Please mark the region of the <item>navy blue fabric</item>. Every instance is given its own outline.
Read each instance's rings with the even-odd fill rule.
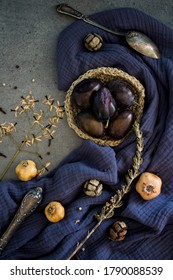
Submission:
[[[133,181],[130,193],[125,197],[123,207],[116,210],[114,217],[104,221],[101,225],[85,244],[84,249],[79,251],[76,257],[78,259],[120,259],[147,259],[173,259],[173,186],[172,182],[173,172],[173,50],[173,31],[153,18],[139,11],[128,8],[126,9],[116,9],[96,14],[90,17],[111,29],[138,30],[147,34],[159,46],[161,53],[161,58],[157,60],[146,57],[137,53],[128,46],[124,38],[109,34],[80,21],[76,21],[59,35],[57,49],[58,83],[59,89],[66,91],[75,79],[89,69],[104,66],[110,66],[119,68],[136,77],[144,86],[146,95],[144,112],[141,124],[144,140],[143,163],[139,172],[148,171],[158,174],[162,178],[163,186],[160,196],[150,201],[144,201],[135,190]],[[114,148],[106,147],[101,147],[90,141],[84,141],[81,147],[74,151],[54,170],[48,176],[25,183],[10,181],[0,183],[0,234],[2,234],[9,223],[27,190],[36,186],[43,186],[43,201],[34,214],[29,217],[16,233],[6,248],[0,259],[66,259],[76,247],[77,243],[81,241],[96,223],[93,215],[100,210],[105,203],[115,192],[116,188],[120,186],[125,174],[131,165],[136,145],[135,135],[131,134],[120,146]],[[45,219],[44,208],[50,200],[58,200],[66,207],[66,217],[58,223],[52,224]],[[108,229],[111,224],[118,219],[124,220],[128,226],[128,232],[124,242],[114,242],[108,239]],[[102,36],[104,40],[103,48],[99,52],[93,53],[87,52],[83,46],[83,37],[90,32],[96,32]],[[83,192],[83,185],[86,180],[94,177],[104,182],[104,191],[101,196],[94,198],[86,197]]]

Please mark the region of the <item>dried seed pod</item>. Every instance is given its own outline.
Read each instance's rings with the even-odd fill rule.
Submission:
[[[84,39],[84,44],[86,48],[90,51],[97,51],[102,47],[103,41],[102,37],[99,35],[95,33],[89,33]]]
[[[103,189],[103,185],[102,184],[99,180],[95,179],[89,179],[91,180],[87,180],[84,185],[84,191],[87,196],[92,196],[92,197],[101,195]]]
[[[135,187],[137,192],[139,193],[144,200],[149,200],[153,199],[159,195],[161,191],[162,183],[162,181],[160,177],[152,173],[148,172],[143,172],[145,173],[142,173]]]
[[[114,241],[120,241],[124,240],[125,236],[127,232],[127,226],[125,222],[121,221],[117,221],[110,227],[109,232],[109,239],[113,240]]]

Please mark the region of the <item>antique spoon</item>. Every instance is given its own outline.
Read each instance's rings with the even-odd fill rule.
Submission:
[[[115,35],[125,36],[127,43],[134,49],[138,52],[142,54],[151,58],[158,59],[160,58],[160,53],[156,45],[155,44],[149,37],[142,33],[137,31],[119,32],[111,30],[91,20],[83,14],[80,12],[76,10],[67,4],[58,4],[56,8],[57,12],[71,16],[75,18],[80,19],[89,24],[90,24]]]
[[[28,216],[33,212],[34,212],[40,203],[42,199],[42,188],[38,187],[31,189],[24,197],[16,213],[13,218],[8,227],[1,237],[0,238],[0,253],[1,255],[4,249],[7,245],[16,231]]]

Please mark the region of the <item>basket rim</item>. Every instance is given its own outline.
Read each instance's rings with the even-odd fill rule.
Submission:
[[[132,128],[128,134],[127,135],[119,140],[116,140],[107,136],[100,138],[93,137],[84,132],[79,128],[75,122],[75,116],[74,110],[75,112],[75,106],[72,101],[71,97],[73,90],[78,83],[85,79],[90,78],[99,78],[101,74],[105,76],[107,80],[112,79],[117,77],[121,79],[125,80],[131,84],[135,90],[138,96],[138,103],[136,106],[136,110],[135,112],[136,116],[136,120],[139,124],[140,122],[142,117],[144,105],[145,92],[145,88],[144,87],[139,81],[137,78],[120,69],[113,67],[97,67],[99,68],[94,68],[87,71],[83,74],[78,77],[75,81],[74,80],[66,93],[65,104],[64,106],[69,127],[73,129],[79,137],[85,139],[85,140],[89,139],[100,145],[115,146],[116,146],[122,143],[127,137],[132,130]],[[101,77],[100,80],[102,80]]]

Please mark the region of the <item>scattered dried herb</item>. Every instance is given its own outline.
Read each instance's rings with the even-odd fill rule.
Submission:
[[[0,156],[6,158],[8,157],[4,154],[0,152]]]
[[[0,108],[0,112],[3,112],[1,113],[6,114],[5,110],[1,107]]]
[[[12,142],[16,145],[17,149],[7,166],[0,176],[0,182],[6,174],[20,152],[26,152],[31,153],[36,156],[37,156],[39,161],[41,160],[40,165],[41,163],[41,168],[38,172],[40,177],[45,171],[48,171],[49,162],[43,164],[42,162],[43,158],[41,156],[38,152],[38,146],[36,147],[36,151],[29,151],[28,149],[32,146],[41,142],[44,138],[48,138],[50,144],[53,139],[55,134],[57,130],[57,126],[60,119],[62,119],[64,114],[64,110],[62,106],[60,106],[60,102],[55,100],[54,98],[49,95],[41,102],[33,96],[31,91],[25,96],[22,95],[19,104],[13,109],[11,109],[11,112],[14,112],[14,116],[17,118],[21,118],[24,113],[27,117],[29,126],[28,132],[27,130],[23,138],[20,143],[14,138],[13,132],[16,132],[16,126],[17,122],[13,123],[9,122],[5,122],[0,125],[0,143],[2,143],[4,137],[9,137]],[[38,110],[36,106],[39,101],[40,103]],[[25,146],[27,150],[24,150]]]

